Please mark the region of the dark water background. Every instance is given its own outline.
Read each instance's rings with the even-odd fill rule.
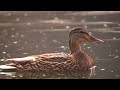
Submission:
[[[16,58],[21,57],[38,54],[49,53],[59,53],[63,52],[65,53],[69,53],[68,42],[68,35],[70,31],[72,28],[80,26],[85,28],[89,31],[95,36],[105,41],[105,44],[102,44],[96,45],[92,43],[82,43],[82,48],[87,54],[93,58],[96,67],[92,74],[88,71],[87,73],[86,71],[80,72],[48,72],[50,73],[41,72],[37,73],[33,72],[0,72],[0,77],[1,79],[8,78],[36,78],[55,79],[53,78],[61,79],[59,78],[68,79],[79,79],[83,78],[96,79],[120,79],[120,12],[118,11],[76,11],[28,11],[0,11],[0,60],[1,58],[0,65],[4,64],[5,63],[1,60],[7,58]]]

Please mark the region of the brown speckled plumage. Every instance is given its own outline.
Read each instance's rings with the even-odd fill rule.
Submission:
[[[11,66],[17,67],[16,68],[16,70],[23,71],[75,71],[83,69],[88,69],[92,67],[93,65],[93,60],[85,53],[81,50],[80,43],[84,41],[100,43],[103,42],[102,40],[98,39],[95,38],[82,28],[78,27],[79,28],[75,28],[70,32],[69,37],[69,42],[70,52],[71,50],[70,54],[60,53],[52,53],[37,55],[30,56],[26,57],[21,60],[20,58],[20,60],[15,58],[16,59],[9,59],[7,60],[11,62],[10,63],[6,65]]]

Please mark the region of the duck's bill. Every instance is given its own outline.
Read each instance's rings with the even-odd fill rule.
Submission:
[[[95,37],[91,35],[90,37],[90,41],[96,43],[104,43],[104,41]]]

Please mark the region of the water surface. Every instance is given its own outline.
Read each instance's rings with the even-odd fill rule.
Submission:
[[[105,41],[105,42],[106,43],[97,45],[92,43],[83,43],[81,44],[82,48],[89,56],[93,58],[96,67],[95,70],[91,71],[73,72],[42,72],[36,73],[38,72],[0,72],[0,77],[1,79],[8,78],[26,78],[24,79],[30,78],[35,79],[37,78],[42,79],[40,78],[47,79],[80,79],[84,78],[89,79],[120,79],[120,47],[119,49],[120,41],[120,12],[118,11],[81,11],[77,12],[73,11],[48,11],[50,12],[44,11],[28,11],[30,12],[24,11],[1,11],[0,14],[0,59],[13,58],[17,58],[31,55],[47,53],[59,53],[63,52],[65,53],[69,53],[68,40],[68,35],[70,31],[72,28],[80,26],[85,28],[89,31],[95,36]],[[1,61],[0,61],[1,66],[5,62]]]

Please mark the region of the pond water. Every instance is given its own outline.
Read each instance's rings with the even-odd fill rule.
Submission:
[[[88,31],[92,32],[93,35],[105,41],[105,43],[103,44],[96,45],[92,43],[87,43],[85,42],[81,44],[82,48],[89,56],[93,58],[96,67],[95,69],[91,71],[71,72],[16,72],[14,71],[0,72],[0,79],[11,79],[15,78],[20,79],[18,78],[25,79],[78,79],[120,79],[120,47],[119,49],[120,41],[120,12],[118,11],[0,11],[0,60],[0,65],[2,65],[5,63],[1,60],[8,58],[18,58],[27,56],[32,55],[48,53],[59,53],[63,52],[65,53],[69,53],[68,40],[68,35],[71,29],[75,27],[83,27],[87,29]]]

